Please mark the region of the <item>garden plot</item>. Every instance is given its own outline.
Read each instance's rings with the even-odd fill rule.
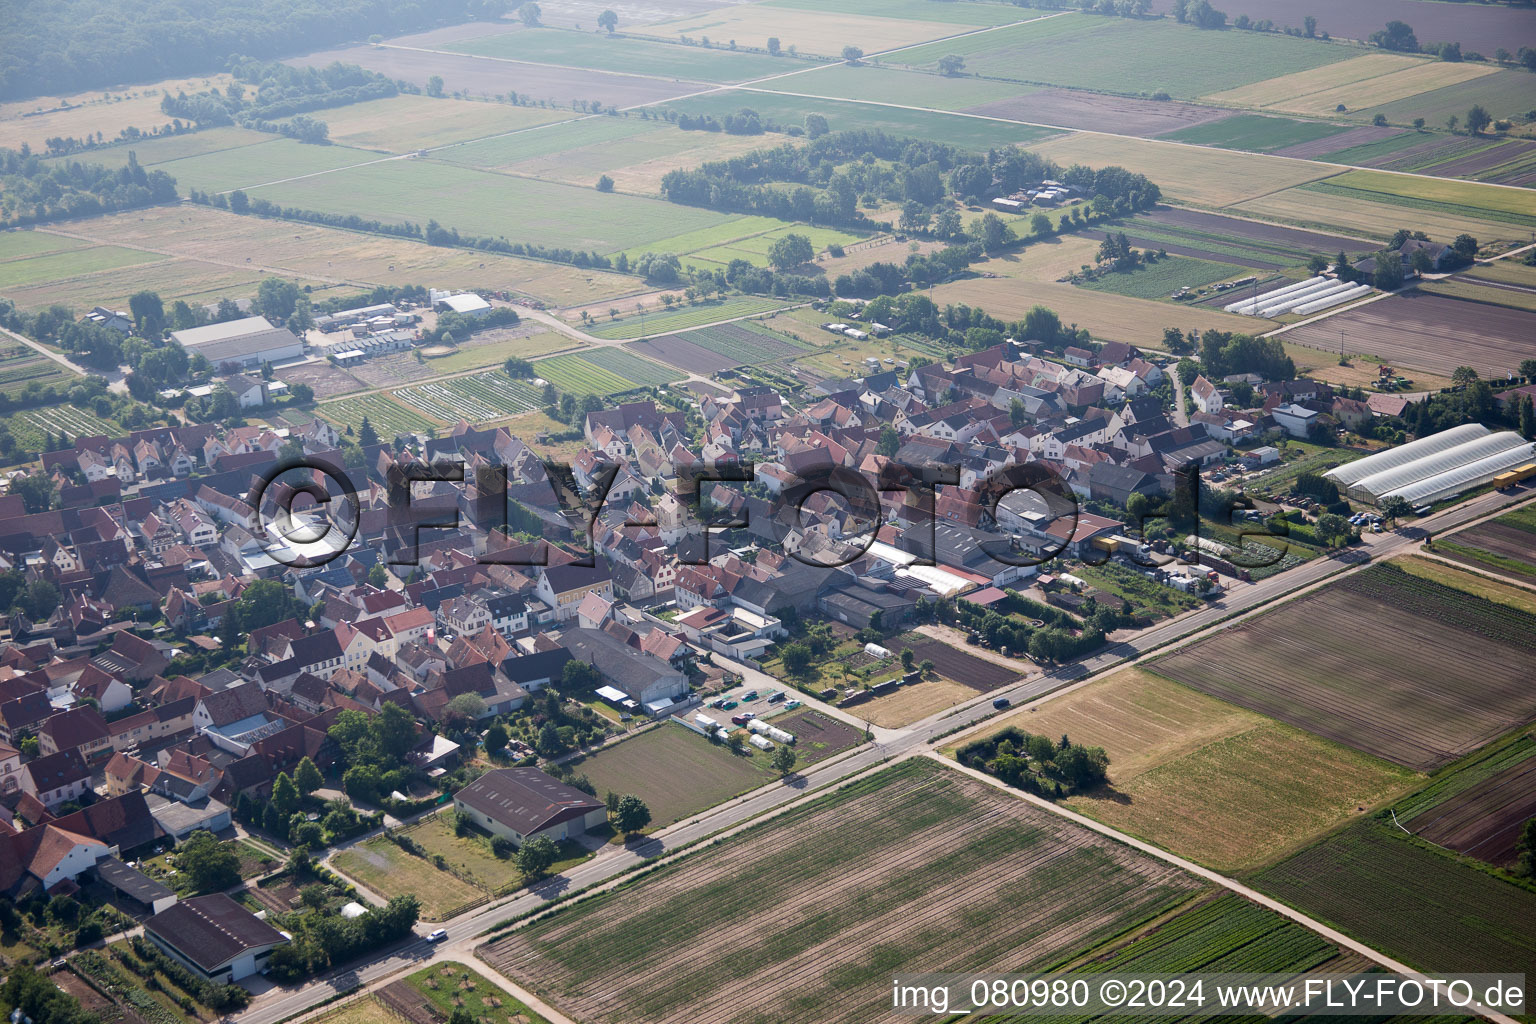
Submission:
[[[473,424],[506,418],[534,410],[542,404],[540,391],[529,384],[511,379],[502,370],[488,370],[473,375],[406,387],[391,393],[395,399],[436,419],[449,423],[465,420]]]

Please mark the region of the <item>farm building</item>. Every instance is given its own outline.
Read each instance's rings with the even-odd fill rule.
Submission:
[[[456,810],[493,834],[507,838],[519,846],[529,838],[542,835],[557,841],[583,834],[589,829],[601,826],[606,820],[606,805],[583,792],[558,781],[536,768],[502,768],[488,771],[456,794],[453,800]]]
[[[434,293],[433,300],[437,308],[442,311],[449,311],[468,316],[483,316],[491,310],[491,304],[475,293],[464,293],[441,295]]]
[[[184,900],[144,921],[144,931],[152,942],[175,960],[195,971],[201,977],[226,984],[254,974],[264,967],[273,949],[289,940],[285,935],[241,906],[223,892]]]
[[[1479,424],[1464,424],[1332,469],[1326,475],[1354,499],[1376,503],[1388,497],[1399,496],[1414,504],[1438,501],[1489,483],[1500,474],[1530,461],[1536,454],[1536,446],[1512,431],[1494,432]]]
[[[215,367],[230,365],[241,367],[257,366],[265,362],[276,362],[302,357],[304,350],[303,341],[286,328],[274,327],[265,317],[256,316],[172,332],[172,337],[191,354],[201,354]]]

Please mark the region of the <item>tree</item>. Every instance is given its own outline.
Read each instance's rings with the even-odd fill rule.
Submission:
[[[487,732],[484,741],[485,748],[488,753],[497,754],[506,749],[509,739],[509,733],[505,726],[500,723],[494,723]]]
[[[777,270],[784,272],[808,262],[814,257],[814,250],[809,239],[803,235],[792,233],[775,240],[769,250],[768,257],[770,264]]]
[[[240,625],[247,631],[258,629],[294,617],[297,606],[290,589],[284,582],[277,580],[259,580],[246,587],[237,602]]]
[[[1529,440],[1536,440],[1536,404],[1530,396],[1523,396],[1518,414],[1519,428],[1522,435]]]
[[[651,813],[645,803],[637,796],[629,794],[621,797],[611,816],[611,821],[615,829],[624,834],[632,834],[645,828],[651,822]]]
[[[294,781],[299,791],[304,795],[308,795],[321,788],[324,784],[323,776],[310,757],[304,756],[295,768]]]
[[[1416,53],[1421,50],[1413,29],[1407,24],[1399,20],[1388,21],[1386,28],[1372,33],[1369,41],[1380,48],[1399,52]]]
[[[378,435],[365,414],[359,429],[358,438],[359,445],[366,448],[380,443]]]
[[[934,662],[930,659],[925,659],[919,664],[918,668],[921,675],[926,678],[932,676],[936,667]]]
[[[293,282],[278,278],[270,277],[262,280],[257,290],[256,303],[261,315],[286,322],[293,314],[301,294],[299,287]]]
[[[791,675],[798,676],[806,674],[810,668],[813,658],[813,654],[809,646],[801,642],[786,644],[781,651],[781,655],[785,669]]]
[[[470,692],[460,694],[454,697],[447,703],[446,710],[458,719],[472,721],[476,720],[484,714],[485,708],[485,701],[478,694]]]
[[[792,772],[797,762],[797,754],[794,747],[786,743],[779,745],[770,758],[770,766],[782,776],[786,776]]]
[[[988,252],[993,252],[1002,248],[1014,240],[1013,230],[995,213],[989,211],[971,225],[970,233],[983,247]]]
[[[864,55],[864,51],[859,47],[852,45],[845,45],[841,51],[843,60],[849,63],[858,64]]]
[[[136,329],[140,336],[147,338],[157,338],[163,329],[165,314],[162,300],[156,292],[149,290],[142,290],[129,297],[129,308],[134,320]]]
[[[1343,516],[1332,513],[1324,513],[1318,517],[1316,525],[1316,532],[1325,543],[1334,544],[1342,543],[1348,539],[1351,531],[1350,523]]]
[[[1479,245],[1478,240],[1469,234],[1465,233],[1457,235],[1452,244],[1452,249],[1460,259],[1466,262],[1470,262],[1475,258]]]
[[[1036,212],[1031,219],[1031,233],[1037,238],[1047,238],[1054,232],[1054,228],[1049,217],[1042,212]]]
[[[1454,369],[1451,378],[1454,387],[1466,387],[1479,380],[1479,373],[1474,367],[1462,365]]]
[[[1195,0],[1186,7],[1186,19],[1201,29],[1220,29],[1226,26],[1226,14],[1216,9],[1206,0]]]
[[[1416,117],[1412,123],[1414,128],[1418,131],[1423,131],[1425,127],[1426,121],[1424,117]]]
[[[1306,15],[1303,20],[1303,33],[1306,38],[1316,38],[1317,18],[1311,15]]]
[[[522,844],[517,854],[517,867],[526,880],[533,881],[544,877],[558,859],[559,851],[555,843],[548,836],[535,836]]]
[[[1536,877],[1536,817],[1526,821],[1521,831],[1516,845],[1517,857],[1514,873],[1522,877]]]
[[[1536,382],[1536,358],[1529,358],[1521,361],[1518,368],[1518,373],[1528,381]]]
[[[901,440],[896,430],[888,425],[884,425],[877,443],[877,453],[888,458],[893,457],[900,448]]]
[[[600,192],[609,193],[614,192],[614,181],[608,174],[604,174],[599,177],[595,188]]]
[[[27,512],[32,513],[44,512],[52,509],[57,492],[52,478],[39,472],[15,481],[11,484],[10,491],[21,496]]]
[[[553,757],[564,751],[565,747],[560,738],[556,724],[552,721],[545,721],[538,734],[535,746],[538,753],[545,757]]]
[[[1453,133],[1456,132],[1460,120],[1457,115],[1453,114],[1446,119],[1447,130]]]
[[[278,775],[273,785],[271,801],[273,806],[281,816],[286,817],[291,815],[298,809],[301,799],[299,790],[292,777],[284,772]]]
[[[530,0],[518,6],[517,13],[524,24],[529,27],[538,27],[541,23],[542,11],[538,4]]]
[[[954,54],[949,54],[939,59],[937,66],[941,74],[947,76],[955,76],[961,73],[966,63],[962,55]]]
[[[176,870],[189,876],[198,894],[222,891],[236,885],[240,880],[239,857],[230,846],[220,842],[209,831],[198,829],[175,851]]]
[[[1481,104],[1470,107],[1466,116],[1466,124],[1469,134],[1477,135],[1487,128],[1493,120],[1485,108]]]
[[[1193,346],[1186,338],[1183,332],[1175,327],[1164,328],[1163,335],[1163,346],[1165,350],[1174,355],[1184,355],[1192,351]]]
[[[613,10],[607,9],[600,14],[597,19],[598,26],[608,32],[609,35],[613,35],[616,30],[618,23],[618,16]]]
[[[289,389],[293,402],[298,405],[306,405],[313,401],[314,397],[314,393],[311,386],[302,382],[295,382]]]
[[[1383,499],[1379,507],[1382,515],[1387,519],[1393,521],[1403,519],[1411,515],[1412,509],[1411,503],[1405,498],[1400,495],[1393,495]]]

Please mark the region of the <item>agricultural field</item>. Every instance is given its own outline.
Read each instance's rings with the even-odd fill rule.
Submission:
[[[859,11],[784,9],[751,4],[723,8],[652,24],[630,31],[663,38],[706,37],[717,42],[734,39],[748,45],[762,47],[770,36],[778,36],[787,52],[792,46],[801,53],[840,58],[843,46],[856,42],[867,54],[942,38],[970,30],[975,26],[932,20],[909,20],[895,17],[867,18]],[[804,63],[779,57],[763,75],[801,70]],[[1034,14],[1021,9],[1013,20],[1024,20]]]
[[[770,230],[734,240],[726,244],[698,250],[685,257],[684,262],[688,264],[706,264],[705,269],[724,270],[732,260],[741,259],[760,267],[769,267],[768,254],[776,241],[785,236],[795,234],[807,238],[816,253],[824,253],[830,245],[851,245],[861,240],[864,235],[836,229],[797,224],[791,225],[779,224]]]
[[[66,402],[56,406],[21,410],[0,418],[0,422],[15,440],[20,451],[33,452],[43,451],[48,441],[62,432],[72,439],[82,435],[103,435],[119,436],[124,432],[120,424],[100,419],[87,411]],[[64,379],[42,382],[56,386],[67,384]]]
[[[804,708],[788,714],[772,717],[771,724],[796,736],[797,768],[820,762],[861,744],[865,740],[860,730],[840,720],[832,718],[819,711],[809,708]]]
[[[529,412],[542,406],[541,389],[525,382],[511,379],[498,367],[469,375],[402,388],[390,393],[390,397],[408,408],[416,409],[436,420],[451,424],[463,419],[473,424],[481,424]]]
[[[750,321],[729,323],[630,344],[627,348],[691,372],[713,372],[735,366],[769,362],[800,354],[805,350],[786,340],[785,336]]]
[[[330,141],[339,145],[391,153],[405,153],[524,129],[566,119],[575,115],[551,109],[514,106],[510,104],[402,94],[394,97],[329,109],[319,115],[328,124]]]
[[[464,964],[447,961],[433,964],[386,987],[376,996],[397,1010],[402,1009],[405,988],[430,1005],[429,1015],[425,1018],[418,1017],[413,1004],[409,1016],[410,1024],[423,1024],[427,1020],[446,1020],[461,1007],[476,1021],[505,1021],[509,1024],[546,1024],[544,1019],[501,988]]]
[[[673,233],[719,225],[727,219],[723,214],[654,200],[498,174],[434,162],[393,160],[256,188],[252,195],[284,205],[380,219],[390,222],[423,224],[430,218],[468,234],[497,236],[539,245],[607,253],[650,243]]]
[[[913,650],[915,663],[933,662],[935,672],[940,676],[965,685],[977,692],[986,693],[1020,679],[1034,670],[1028,662],[1021,662],[1018,667],[1001,665],[936,640],[926,640],[907,645]]]
[[[1524,581],[1536,580],[1536,507],[1528,506],[1436,540],[1434,548],[1436,553],[1486,571],[1491,571]]]
[[[645,1020],[662,1024],[722,1017],[749,997],[761,1017],[783,1022],[886,1019],[890,970],[900,967],[915,970],[1043,969],[1175,906],[1200,888],[1198,881],[991,786],[925,759],[907,761],[642,876],[630,885],[581,900],[483,947],[482,954],[496,969],[554,1001],[574,1017],[604,1024]],[[767,929],[756,916],[771,906],[776,924]]]
[[[957,117],[943,112],[918,110],[818,96],[809,98],[778,91],[774,82],[766,86],[716,92],[668,102],[665,108],[692,115],[708,114],[720,118],[746,107],[757,111],[764,120],[784,126],[801,126],[807,113],[819,113],[826,117],[831,131],[856,130],[875,130],[897,135],[923,138],[981,152],[1002,144],[1039,142],[1061,134],[1051,129],[980,118]],[[739,10],[756,10],[756,4]]]
[[[155,165],[155,169],[165,171],[176,178],[178,190],[184,195],[194,189],[212,192],[222,192],[351,166],[380,158],[379,154],[338,145],[318,145],[302,143],[288,138],[267,136],[270,141],[171,160]]]
[[[535,130],[520,130],[504,135],[482,138],[454,145],[433,153],[433,159],[491,170],[505,171],[521,164],[532,164],[542,158],[557,158],[566,153],[581,150],[604,152],[617,145],[642,143],[671,132],[684,133],[668,123],[634,117],[582,116],[571,113],[570,120],[539,127]]]
[[[1346,126],[1322,122],[1248,114],[1238,114],[1231,117],[1194,126],[1161,135],[1161,139],[1199,145],[1258,152],[1271,152],[1293,146],[1317,142],[1351,130]]]
[[[1536,935],[1527,924],[1536,917],[1536,891],[1519,887],[1458,859],[1456,855],[1412,840],[1387,819],[1375,818],[1360,822],[1256,876],[1255,887],[1349,933],[1416,968],[1436,972],[1531,972],[1536,969]]]
[[[1390,236],[1389,226],[1412,223],[1414,230],[1423,230],[1433,238],[1449,240],[1462,233],[1470,233],[1485,244],[1495,240],[1513,241],[1523,239],[1528,233],[1525,229],[1494,219],[1479,212],[1454,208],[1443,204],[1417,203],[1404,199],[1385,201],[1369,198],[1372,193],[1346,189],[1323,188],[1321,182],[1317,186],[1303,185],[1236,202],[1230,209],[1232,213],[1329,231],[1335,231],[1385,239]],[[1446,185],[1478,187],[1464,182],[1446,181]],[[1291,161],[1299,166],[1306,166],[1300,161]]]
[[[892,693],[878,697],[857,706],[850,713],[874,725],[890,728],[901,728],[976,697],[976,691],[965,684],[943,679],[929,679],[914,685],[902,686]]]
[[[1207,96],[1209,102],[1328,117],[1341,116],[1335,108],[1344,103],[1351,118],[1361,116],[1365,109],[1404,100],[1439,88],[1473,80],[1495,72],[1494,68],[1479,64],[1443,62],[1430,58],[1378,52],[1299,72],[1295,72]]]
[[[684,726],[666,722],[568,764],[569,768],[591,781],[601,799],[607,792],[638,795],[652,812],[651,826],[658,829],[769,783],[777,776],[767,767],[767,757],[748,747],[749,753],[739,755]]]
[[[1482,281],[1468,275],[1457,275],[1451,278],[1423,283],[1417,287],[1420,291],[1432,295],[1500,306],[1536,313],[1536,288],[1518,288]]]
[[[589,187],[604,173],[613,179],[618,192],[657,196],[661,195],[661,180],[670,170],[694,167],[711,160],[723,160],[762,148],[768,144],[762,136],[741,136],[701,131],[686,131],[670,126],[647,133],[519,160],[501,169],[509,173]],[[529,133],[519,133],[508,141],[525,138]],[[619,124],[626,123],[615,119],[607,119]]]
[[[534,369],[540,377],[554,384],[559,391],[578,395],[592,394],[603,395],[622,393],[640,388],[666,385],[678,379],[683,375],[659,364],[616,348],[589,349],[581,353],[557,356],[535,362]]]
[[[1353,199],[1386,203],[1414,210],[1482,218],[1527,227],[1536,227],[1536,217],[1530,197],[1522,190],[1498,188],[1476,183],[1387,174],[1366,170],[1353,170],[1302,187],[1306,190]]]
[[[761,53],[681,45],[674,41],[660,42],[629,35],[612,36],[545,28],[537,31],[520,30],[445,45],[449,51],[509,61],[549,64],[636,75],[648,75],[711,83],[734,83],[796,69],[801,65]],[[657,35],[656,25],[629,30]]]
[[[352,368],[358,372],[357,376],[327,361],[295,363],[281,368],[278,378],[290,386],[296,383],[304,383],[312,389],[315,399],[320,401],[357,391],[367,390],[370,383],[367,379],[374,368],[380,365],[377,361]],[[392,367],[417,366],[413,361],[395,360]]]
[[[350,63],[425,87],[433,74],[444,78],[446,91],[482,99],[505,95],[509,89],[517,93],[521,101],[569,111],[573,96],[600,102],[606,107],[623,107],[651,103],[696,90],[698,86],[654,77],[611,74],[587,69],[516,63],[477,56],[453,54],[443,50],[361,45],[312,53],[286,61],[299,67],[323,67],[335,61]]]
[[[1518,839],[1525,822],[1536,815],[1536,742],[1529,733],[1440,779],[1402,808],[1398,819],[1409,831],[1427,841],[1507,870],[1516,864]]]
[[[117,309],[126,309],[128,298],[137,291],[145,289],[157,291],[166,303],[181,299],[191,304],[213,304],[223,297],[238,298],[253,296],[263,275],[259,272],[195,260],[177,258],[134,264],[116,269],[10,288],[6,296],[20,308],[31,310],[58,304],[83,311],[99,304]],[[326,285],[316,282],[312,295],[317,299],[324,298]]]
[[[341,429],[350,426],[355,432],[359,427],[366,417],[382,439],[388,439],[399,433],[413,433],[431,431],[443,425],[412,409],[406,407],[385,394],[376,393],[363,396],[322,403],[316,407],[316,413]]]
[[[0,289],[9,294],[21,287],[37,285],[164,260],[163,256],[138,250],[111,246],[86,246],[0,262]]]
[[[228,126],[123,143],[71,157],[47,158],[52,162],[83,160],[111,167],[127,166],[130,154],[144,167],[158,169],[169,162],[272,142],[276,137],[271,134],[238,127]]]
[[[1531,108],[1531,86],[1526,71],[1502,69],[1491,74],[1449,84],[1400,99],[1380,103],[1376,106],[1354,110],[1359,116],[1370,118],[1379,112],[1394,124],[1408,124],[1420,116],[1432,125],[1442,125],[1451,114],[1462,118],[1473,104],[1482,104],[1495,118],[1520,116]]]
[[[0,262],[20,260],[80,247],[89,243],[83,240],[34,229],[15,229],[0,232]]]
[[[0,392],[13,398],[33,383],[41,387],[73,383],[77,379],[75,374],[61,364],[26,346],[12,345],[0,351]]]
[[[1232,110],[1174,101],[1162,101],[1069,89],[1015,86],[1013,97],[968,108],[965,113],[1078,129],[1148,137],[1228,117]]]
[[[1471,365],[1487,378],[1502,378],[1524,359],[1536,356],[1536,313],[1500,306],[1411,291],[1352,309],[1285,333],[1287,341],[1337,351],[1339,337],[1347,337],[1351,350],[1377,355],[1395,367],[1400,364],[1449,377],[1457,366]],[[1446,346],[1445,337],[1456,336],[1456,346]]]
[[[1523,667],[1536,640],[1536,616],[1409,573],[1388,562],[1353,575],[1154,662],[1155,671],[1191,687],[1408,768],[1428,771],[1471,751],[1501,733],[1536,718],[1536,696],[1525,683]],[[1382,640],[1362,651],[1361,636]],[[1347,631],[1323,624],[1348,622]],[[1412,644],[1398,643],[1400,637],[1414,637]]]
[[[1206,32],[1168,20],[1148,22],[1071,13],[987,33],[910,49],[886,60],[930,70],[949,52],[965,57],[967,71],[992,78],[1110,92],[1150,92],[1161,89],[1178,98],[1193,98],[1231,89],[1299,69],[1323,66],[1350,57],[1352,50],[1322,42],[1268,34],[1236,32]]]
[[[1261,155],[1195,148],[1153,140],[1142,140],[1078,133],[1031,145],[1027,147],[1065,167],[1078,162],[1094,167],[1116,165],[1144,174],[1157,183],[1166,197],[1199,206],[1218,208],[1240,203],[1327,176],[1329,169],[1299,161]]]
[[[763,87],[773,92],[915,106],[944,111],[963,111],[994,103],[1002,103],[1030,90],[1014,84],[971,77],[951,77],[925,72],[867,65],[839,64],[770,82]],[[1043,117],[994,114],[998,117],[1035,122],[1049,121]]]
[[[1245,267],[1174,255],[1166,258],[1131,271],[1107,273],[1095,280],[1083,282],[1080,286],[1095,291],[1105,292],[1145,299],[1167,298],[1183,288],[1194,290],[1216,282],[1246,275]]]
[[[538,322],[530,321],[525,325],[508,331],[495,330],[473,335],[459,343],[456,349],[446,354],[436,355],[424,351],[427,368],[434,374],[450,373],[482,367],[497,367],[512,357],[532,359],[575,347],[581,343],[556,331],[544,330]]]
[[[1102,790],[1069,798],[1065,806],[1223,872],[1241,872],[1272,862],[1357,816],[1357,807],[1373,808],[1418,786],[1423,776],[1311,735],[1133,667],[1000,721],[1037,733],[1070,736],[1074,742],[1104,747],[1110,758],[1110,785]],[[1285,786],[1274,786],[1270,765],[1286,764]]]
[[[586,329],[592,335],[605,339],[644,338],[687,330],[718,321],[770,312],[783,307],[786,300],[734,294],[721,301],[704,301],[694,305],[679,304],[671,310],[649,310],[645,314],[627,313],[616,320],[596,321]]]
[[[313,1018],[315,1024],[401,1024],[401,1017],[382,1003],[374,995],[364,995],[358,998],[350,1000]]]
[[[978,27],[996,26],[1033,17],[1032,12],[1002,3],[958,0],[937,6],[928,0],[769,0],[761,6],[786,10],[852,14],[861,16],[937,22]]]
[[[222,87],[230,81],[226,75],[171,80],[122,90],[94,91],[63,97],[39,97],[0,104],[0,147],[18,149],[25,144],[38,153],[45,152],[46,140],[55,137],[85,138],[100,132],[104,139],[116,138],[121,130],[132,127],[146,132],[170,124],[173,119],[161,111],[162,90],[175,94]],[[95,153],[81,154],[87,159],[95,159]]]
[[[1034,305],[1043,305],[1057,313],[1064,323],[1074,323],[1091,331],[1095,338],[1155,347],[1160,344],[1164,327],[1231,330],[1248,334],[1261,329],[1268,322],[1190,305],[1173,308],[1164,303],[1084,289],[1065,284],[1045,283],[1003,277],[965,279],[933,287],[930,297],[942,307],[951,302],[979,306],[1000,319],[1021,319]],[[984,273],[995,260],[973,266]]]

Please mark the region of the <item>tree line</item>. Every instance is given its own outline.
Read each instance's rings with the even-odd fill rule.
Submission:
[[[24,144],[19,151],[0,147],[0,227],[14,227],[65,219],[86,217],[176,200],[176,179],[162,170],[145,171],[131,151],[125,166],[116,169],[75,161],[45,162]]]

